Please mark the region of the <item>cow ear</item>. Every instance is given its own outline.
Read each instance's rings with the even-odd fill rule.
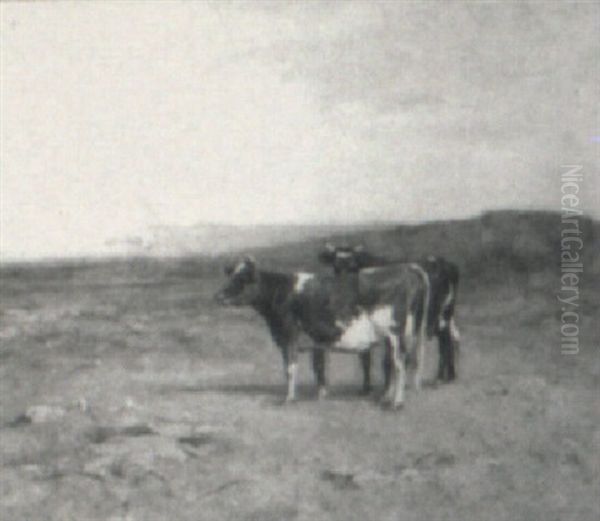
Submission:
[[[256,271],[256,260],[253,256],[249,255],[245,255],[243,259],[243,262],[245,266],[245,271],[253,276],[255,276],[254,275]]]

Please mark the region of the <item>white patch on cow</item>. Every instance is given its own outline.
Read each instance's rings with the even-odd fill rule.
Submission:
[[[246,264],[245,262],[239,262],[236,266],[232,274],[233,275],[237,275],[241,273],[244,268],[245,268]]]
[[[406,384],[405,382],[406,378],[405,360],[401,353],[398,338],[394,336],[390,336],[389,339],[392,350],[392,356],[394,368],[392,382],[389,391],[390,394],[392,407],[395,408],[402,406],[404,402],[404,392]]]
[[[405,335],[409,335],[413,336],[415,332],[415,318],[413,314],[409,312],[406,317],[405,325],[405,329],[404,331]]]
[[[336,255],[338,258],[345,259],[350,258],[352,255],[352,253],[348,252],[337,252]]]
[[[302,292],[306,283],[314,278],[314,274],[301,272],[296,274],[296,281],[294,287],[294,291],[298,293]]]
[[[451,284],[449,288],[449,291],[444,300],[443,305],[443,309],[446,310],[451,304],[454,298],[454,288],[452,284]]]
[[[374,273],[381,269],[381,267],[369,267],[361,270],[361,273],[364,273],[369,274]]]
[[[454,341],[459,341],[460,339],[460,334],[455,322],[454,318],[453,317],[450,321],[450,327],[451,337],[456,340]]]
[[[441,310],[442,315],[447,310],[453,301],[454,297],[454,290],[453,285],[450,285],[449,291],[444,300]],[[440,317],[439,322],[439,329],[444,330],[448,326],[448,322],[442,317]]]
[[[289,364],[287,368],[288,386],[288,391],[286,401],[294,401],[296,397],[296,391],[297,369],[297,363],[294,362]]]
[[[373,323],[367,313],[363,312],[347,324],[337,321],[336,325],[344,331],[339,340],[334,344],[334,348],[346,351],[363,351],[368,349],[376,342],[378,337]]]
[[[389,334],[392,327],[396,325],[393,315],[393,306],[386,306],[377,308],[371,313],[371,320],[377,330],[383,334]]]

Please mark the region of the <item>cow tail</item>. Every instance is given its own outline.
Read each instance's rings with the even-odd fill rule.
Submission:
[[[425,342],[427,333],[427,328],[429,311],[430,301],[430,283],[429,276],[423,268],[417,264],[412,263],[411,266],[416,272],[418,272],[422,279],[425,291],[424,290],[423,303],[423,308],[421,321],[419,335],[420,335],[419,342]]]
[[[456,277],[452,284],[454,295],[453,294],[454,299],[452,305],[452,310],[450,327],[453,329],[450,336],[451,341],[450,342],[452,352],[452,356],[455,358],[455,363],[459,363],[460,353],[461,355],[460,342],[460,336],[457,329],[455,317],[456,302],[457,298],[458,286],[458,273],[456,273]]]
[[[421,275],[423,279],[425,290],[423,309],[423,316],[421,326],[421,330],[420,334],[421,336],[420,341],[425,343],[426,339],[429,310],[431,290],[429,277],[427,273],[421,268]]]
[[[460,276],[460,272],[457,266],[451,263],[450,266],[450,287],[453,292],[453,297],[450,305],[449,322],[448,326],[450,329],[450,343],[451,357],[455,360],[455,364],[459,362],[460,354],[460,336],[456,324],[456,320],[455,316],[459,285]]]

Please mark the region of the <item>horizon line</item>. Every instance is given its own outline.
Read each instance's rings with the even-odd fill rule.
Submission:
[[[81,252],[71,255],[56,255],[52,254],[30,255],[18,255],[10,254],[6,255],[0,251],[0,265],[70,263],[119,261],[141,259],[151,260],[170,259],[192,257],[214,258],[232,253],[236,250],[220,251],[214,253],[203,251],[180,251],[171,253],[141,252],[122,252],[106,250],[96,250],[98,251]],[[562,211],[540,208],[523,209],[513,208],[482,211],[467,217],[443,219],[394,221],[390,220],[381,220],[359,221],[351,223],[278,223],[251,224],[205,223],[200,222],[192,225],[160,225],[150,226],[150,228],[163,226],[167,227],[190,228],[197,226],[225,226],[233,228],[268,227],[302,227],[325,228],[331,227],[344,228],[367,228],[371,226],[375,226],[384,228],[396,226],[418,226],[480,219],[486,215],[503,213],[546,214],[560,216]],[[589,219],[594,223],[599,223],[600,221],[592,216],[584,213],[580,218]],[[299,240],[309,241],[312,237],[304,237]],[[264,245],[258,244],[249,248],[265,247]],[[127,240],[127,236],[116,240]],[[326,238],[316,236],[312,239]],[[285,240],[278,244],[286,244]]]

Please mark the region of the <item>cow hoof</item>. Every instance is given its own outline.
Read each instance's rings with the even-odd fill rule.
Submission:
[[[361,391],[361,395],[365,396],[369,396],[372,392],[372,388],[370,387],[363,387]]]
[[[398,402],[400,403],[393,403],[390,405],[390,409],[393,411],[401,411],[404,407],[404,403],[402,402]]]
[[[318,400],[321,400],[327,398],[329,393],[328,394],[328,390],[325,388],[319,388],[318,391],[317,396]]]
[[[451,383],[456,379],[453,377],[445,377],[441,378],[438,378],[437,381],[438,384],[447,384]]]
[[[387,407],[391,405],[392,401],[392,400],[390,397],[384,396],[380,398],[380,403],[382,407]]]

